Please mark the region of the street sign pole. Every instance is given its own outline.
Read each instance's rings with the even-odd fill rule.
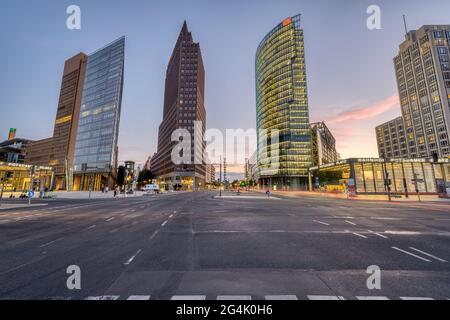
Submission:
[[[31,166],[30,171],[30,189],[28,197],[28,203],[29,207],[31,204],[31,200],[32,196],[31,198],[33,191],[33,183],[34,185],[33,177],[35,169],[35,167],[33,166]]]

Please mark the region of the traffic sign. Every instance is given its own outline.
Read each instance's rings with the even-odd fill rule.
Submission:
[[[34,196],[34,191],[29,191],[28,196],[29,198],[33,198]]]

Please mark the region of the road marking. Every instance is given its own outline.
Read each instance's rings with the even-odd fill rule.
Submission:
[[[365,239],[368,239],[368,237],[363,235],[359,233],[353,232],[352,234]]]
[[[357,296],[355,297],[359,300],[390,300],[390,299],[384,296]]]
[[[445,260],[440,258],[425,252],[420,250],[413,247],[408,247],[411,249],[424,255],[432,258],[441,262],[448,262]]]
[[[421,232],[407,231],[388,231],[390,230],[384,232],[388,234],[399,235],[421,235]]]
[[[202,295],[193,295],[191,296],[174,296],[170,299],[173,300],[183,301],[196,300],[206,300],[206,296]]]
[[[292,300],[298,300],[297,296],[295,295],[267,295],[269,296],[265,296],[265,300],[275,301],[279,300],[283,301]]]
[[[151,296],[149,295],[132,295],[134,296],[130,296],[126,299],[129,300],[134,300],[139,301],[150,300]]]
[[[345,221],[345,222],[351,225],[355,226],[358,225],[350,221],[346,220]]]
[[[85,299],[87,300],[116,300],[120,297],[119,296],[107,295],[103,296],[92,296]]]
[[[133,261],[142,251],[142,249],[139,249],[131,258],[126,261],[128,262],[123,263],[126,265],[130,265]]]
[[[401,300],[407,300],[405,301],[412,300],[434,300],[434,299],[426,297],[400,297]]]
[[[378,236],[385,239],[388,239],[388,237],[376,232],[372,231],[373,230],[368,230],[369,232]]]
[[[96,225],[93,225],[89,227],[85,230],[89,230],[92,229],[96,227]]]
[[[173,218],[174,215],[173,214],[169,216],[170,219]]]
[[[163,227],[168,223],[167,219],[166,221],[165,221],[160,225]]]
[[[308,295],[308,299],[311,300],[317,300],[321,301],[328,300],[345,300],[344,297],[340,296],[330,296],[312,295]]]
[[[399,251],[414,257],[418,259],[422,260],[426,262],[431,262],[431,261],[425,258],[419,256],[407,251],[400,249],[396,247],[392,247],[392,249]]]
[[[247,295],[241,295],[243,296],[235,295],[237,296],[229,295],[222,295],[217,297],[217,300],[221,300],[225,301],[228,300],[252,300],[252,297]]]
[[[57,239],[52,241],[44,244],[38,247],[41,248],[46,247],[56,242],[63,240],[63,238],[59,238]]]
[[[330,224],[320,221],[316,220],[313,221],[315,222],[323,225],[330,226]]]
[[[108,219],[107,218],[106,222],[109,222],[115,219],[115,217],[112,217]]]
[[[158,231],[155,231],[152,235],[149,240],[153,240],[156,236],[158,233]]]

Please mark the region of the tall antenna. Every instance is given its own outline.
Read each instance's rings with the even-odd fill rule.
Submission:
[[[406,19],[406,15],[403,15],[403,19],[405,31],[405,34],[409,33],[408,32],[407,24]]]

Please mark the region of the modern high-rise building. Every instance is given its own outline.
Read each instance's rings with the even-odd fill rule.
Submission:
[[[268,33],[259,45],[256,56],[256,91],[257,113],[258,149],[258,169],[261,185],[293,189],[307,188],[308,180],[308,168],[312,166],[312,149],[308,102],[304,42],[304,36],[300,24],[302,18],[298,15],[284,20]],[[276,140],[271,137],[277,130],[280,134]],[[268,139],[262,137],[264,133],[268,134]]]
[[[54,189],[59,190],[69,188],[68,183],[69,166],[73,163],[75,145],[83,86],[85,77],[85,72],[87,56],[83,53],[79,53],[65,62],[56,117],[54,125],[53,137],[34,142],[30,146],[29,150],[27,151],[26,162],[35,165],[51,165],[55,173],[54,182]]]
[[[392,155],[397,154],[401,157],[417,158],[432,157],[446,157],[450,156],[449,138],[450,134],[450,58],[449,54],[450,46],[450,25],[426,25],[417,30],[413,30],[407,33],[405,41],[400,45],[399,53],[394,60],[406,141],[407,155],[401,151],[401,144],[397,144],[400,149],[392,149]]]
[[[59,100],[52,137],[31,143],[26,152],[25,163],[43,166],[51,165],[55,174],[53,188],[57,190],[88,190],[91,186],[96,190],[100,189],[101,185],[113,187],[117,164],[117,142],[122,96],[124,64],[124,38],[120,38],[104,48],[88,56],[80,53],[66,61],[63,74]]]
[[[379,154],[380,158],[408,158],[408,154],[405,134],[403,117],[398,117],[390,121],[382,124],[376,127],[376,133],[378,149]]]
[[[206,113],[204,104],[205,86],[205,72],[199,43],[195,43],[185,21],[169,62],[166,75],[163,119],[159,128],[158,141],[158,150],[156,156],[152,158],[152,171],[157,177],[161,188],[189,189],[195,190],[204,186],[205,181],[206,167],[203,156],[206,145],[204,138],[206,127]],[[182,155],[191,160],[178,164],[172,160],[172,152],[178,142],[172,141],[172,134],[178,129],[183,129],[191,135],[191,156]],[[198,141],[196,145],[193,140]]]
[[[93,187],[96,191],[103,186],[113,187],[118,164],[118,140],[124,77],[125,38],[122,37],[103,48],[88,56],[86,66],[86,72],[81,103],[75,149],[74,168],[74,190],[88,190]]]
[[[336,140],[324,122],[320,122],[316,123],[312,123],[311,126],[312,141],[313,151],[313,166],[320,166],[324,164],[332,163],[338,161],[340,157],[336,149]]]

